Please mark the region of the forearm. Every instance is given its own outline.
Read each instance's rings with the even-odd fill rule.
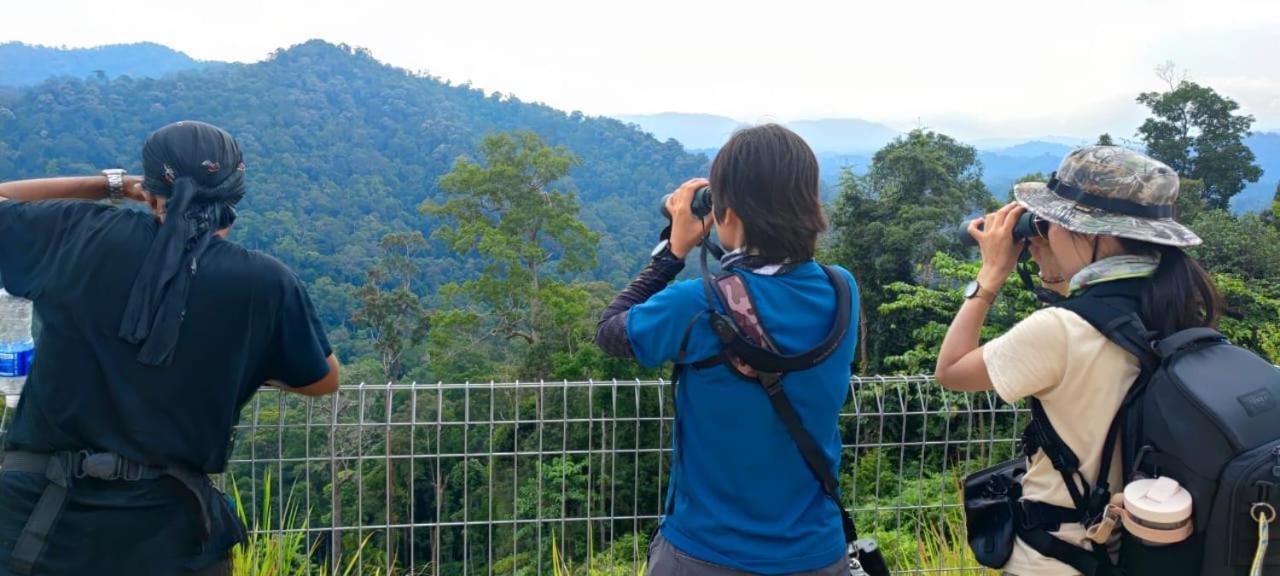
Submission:
[[[609,355],[620,357],[635,357],[627,333],[627,313],[634,306],[644,302],[667,286],[685,266],[683,260],[653,260],[605,310],[597,326],[595,343]]]
[[[977,296],[966,299],[950,325],[940,348],[935,375],[940,384],[945,388],[960,391],[974,391],[990,389],[990,381],[981,352],[981,331],[986,318],[1008,275],[983,268],[978,277],[979,292]]]
[[[954,318],[945,336],[939,352],[936,370],[937,374],[942,375],[946,374],[948,370],[968,354],[979,347],[981,338],[981,329],[992,304],[981,298],[971,298],[966,300]]]
[[[64,199],[99,200],[105,199],[108,193],[106,176],[89,176],[87,177],[69,177],[23,180],[0,183],[0,197],[16,201],[34,201]]]

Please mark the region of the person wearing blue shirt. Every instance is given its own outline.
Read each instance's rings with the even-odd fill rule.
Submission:
[[[648,570],[651,575],[849,574],[850,567],[839,508],[823,491],[760,385],[715,360],[724,349],[704,316],[711,305],[724,314],[721,302],[709,303],[702,279],[670,283],[684,267],[684,258],[715,228],[726,251],[720,267],[740,274],[749,292],[761,324],[782,354],[800,354],[821,344],[838,315],[835,286],[814,257],[818,235],[828,227],[819,198],[818,165],[810,148],[797,134],[771,123],[736,132],[713,161],[709,179],[690,179],[668,198],[665,206],[673,219],[649,266],[605,309],[595,340],[610,355],[632,357],[650,368],[674,361],[679,372],[668,509],[650,546]],[[834,351],[817,366],[786,374],[781,382],[806,431],[814,438],[838,479],[842,443],[837,419],[847,398],[857,331],[847,326]],[[713,209],[701,220],[690,209],[696,190],[709,185]],[[857,325],[859,308],[855,280],[845,269],[835,268],[851,288],[849,326]]]

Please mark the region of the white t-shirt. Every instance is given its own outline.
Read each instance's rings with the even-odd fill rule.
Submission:
[[[1079,459],[1081,474],[1093,485],[1099,472],[1103,446],[1108,429],[1126,393],[1139,374],[1140,368],[1136,358],[1108,339],[1077,314],[1060,308],[1046,308],[1033,313],[1004,334],[983,346],[983,357],[996,392],[1007,402],[1013,403],[1029,396],[1038,398],[1054,428]],[[1073,503],[1061,476],[1041,451],[1031,458],[1023,483],[1023,498],[1071,508]],[[1004,571],[1021,576],[1072,576],[1079,573],[1067,565],[1040,555],[1019,539]],[[1079,524],[1064,525],[1055,535],[1073,544],[1085,547],[1085,529]],[[1112,487],[1120,487],[1122,480],[1121,457],[1116,449],[1109,474]]]

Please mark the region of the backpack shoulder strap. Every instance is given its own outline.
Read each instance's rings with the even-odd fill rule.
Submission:
[[[852,289],[846,278],[834,269],[824,266],[824,270],[836,293],[836,312],[834,321],[822,341],[815,347],[797,354],[783,354],[770,339],[759,318],[758,311],[744,280],[740,274],[730,271],[713,278],[708,274],[704,274],[704,286],[707,291],[713,330],[729,352],[756,370],[784,373],[812,368],[824,361],[837,349],[847,333],[851,317]],[[715,309],[715,298],[722,303],[727,314],[719,314]]]
[[[838,482],[830,468],[830,464],[819,445],[803,426],[799,416],[781,384],[784,373],[758,370],[732,351],[727,359],[742,373],[754,376],[766,393],[772,407],[800,452],[805,464],[818,481],[824,494],[834,503],[840,512],[844,536],[847,544],[859,539],[851,516],[840,501],[838,494]],[[736,332],[749,341],[774,354],[779,353],[776,345],[764,329],[743,279],[738,274],[726,273],[717,278],[714,283],[718,295],[730,313],[731,320],[713,313],[713,324],[718,316],[725,322],[731,322]],[[843,303],[845,311],[837,314],[837,322],[843,317],[845,326],[838,331],[840,337],[820,356],[824,360],[839,343],[847,329],[849,314],[848,284],[837,272],[825,267],[831,280],[843,284],[844,297],[837,297],[838,304]],[[828,348],[828,343],[824,342],[819,348]],[[836,289],[839,293],[842,287],[837,283]]]
[[[1053,306],[1072,311],[1109,339],[1136,357],[1145,365],[1154,361],[1153,334],[1145,327],[1140,314],[1140,282],[1132,280],[1120,280],[1097,285],[1077,296],[1059,301]]]
[[[1109,478],[1111,461],[1123,423],[1125,409],[1141,394],[1149,375],[1158,361],[1151,343],[1151,335],[1142,322],[1139,312],[1141,282],[1122,280],[1098,285],[1077,296],[1056,302],[1053,306],[1073,311],[1110,340],[1138,358],[1142,369],[1138,380],[1130,387],[1110,425],[1104,443],[1099,473],[1092,488],[1078,470],[1079,459],[1056,431],[1038,400],[1031,398],[1032,420],[1024,434],[1024,444],[1029,456],[1037,448],[1044,450],[1054,467],[1062,474],[1072,499],[1086,526],[1103,511],[1110,496]]]

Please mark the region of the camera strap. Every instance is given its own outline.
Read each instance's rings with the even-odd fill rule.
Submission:
[[[723,359],[730,368],[741,376],[758,382],[768,397],[771,405],[799,450],[806,465],[818,481],[824,494],[835,504],[841,514],[842,528],[847,544],[859,540],[852,518],[840,501],[838,494],[838,482],[822,449],[803,425],[782,384],[786,372],[814,367],[829,357],[843,339],[851,316],[851,292],[847,282],[838,272],[828,267],[823,267],[836,290],[837,312],[834,325],[822,343],[806,353],[795,355],[784,355],[765,331],[754,302],[742,276],[730,269],[717,277],[711,277],[705,250],[702,255],[702,267],[712,329],[724,346]],[[721,314],[715,305],[718,300],[728,314]]]
[[[1042,286],[1037,286],[1032,279],[1032,272],[1030,266],[1030,242],[1025,240],[1016,269],[1020,279],[1025,289],[1034,294],[1039,301],[1045,304],[1051,305],[1055,305],[1064,299],[1062,295]]]

